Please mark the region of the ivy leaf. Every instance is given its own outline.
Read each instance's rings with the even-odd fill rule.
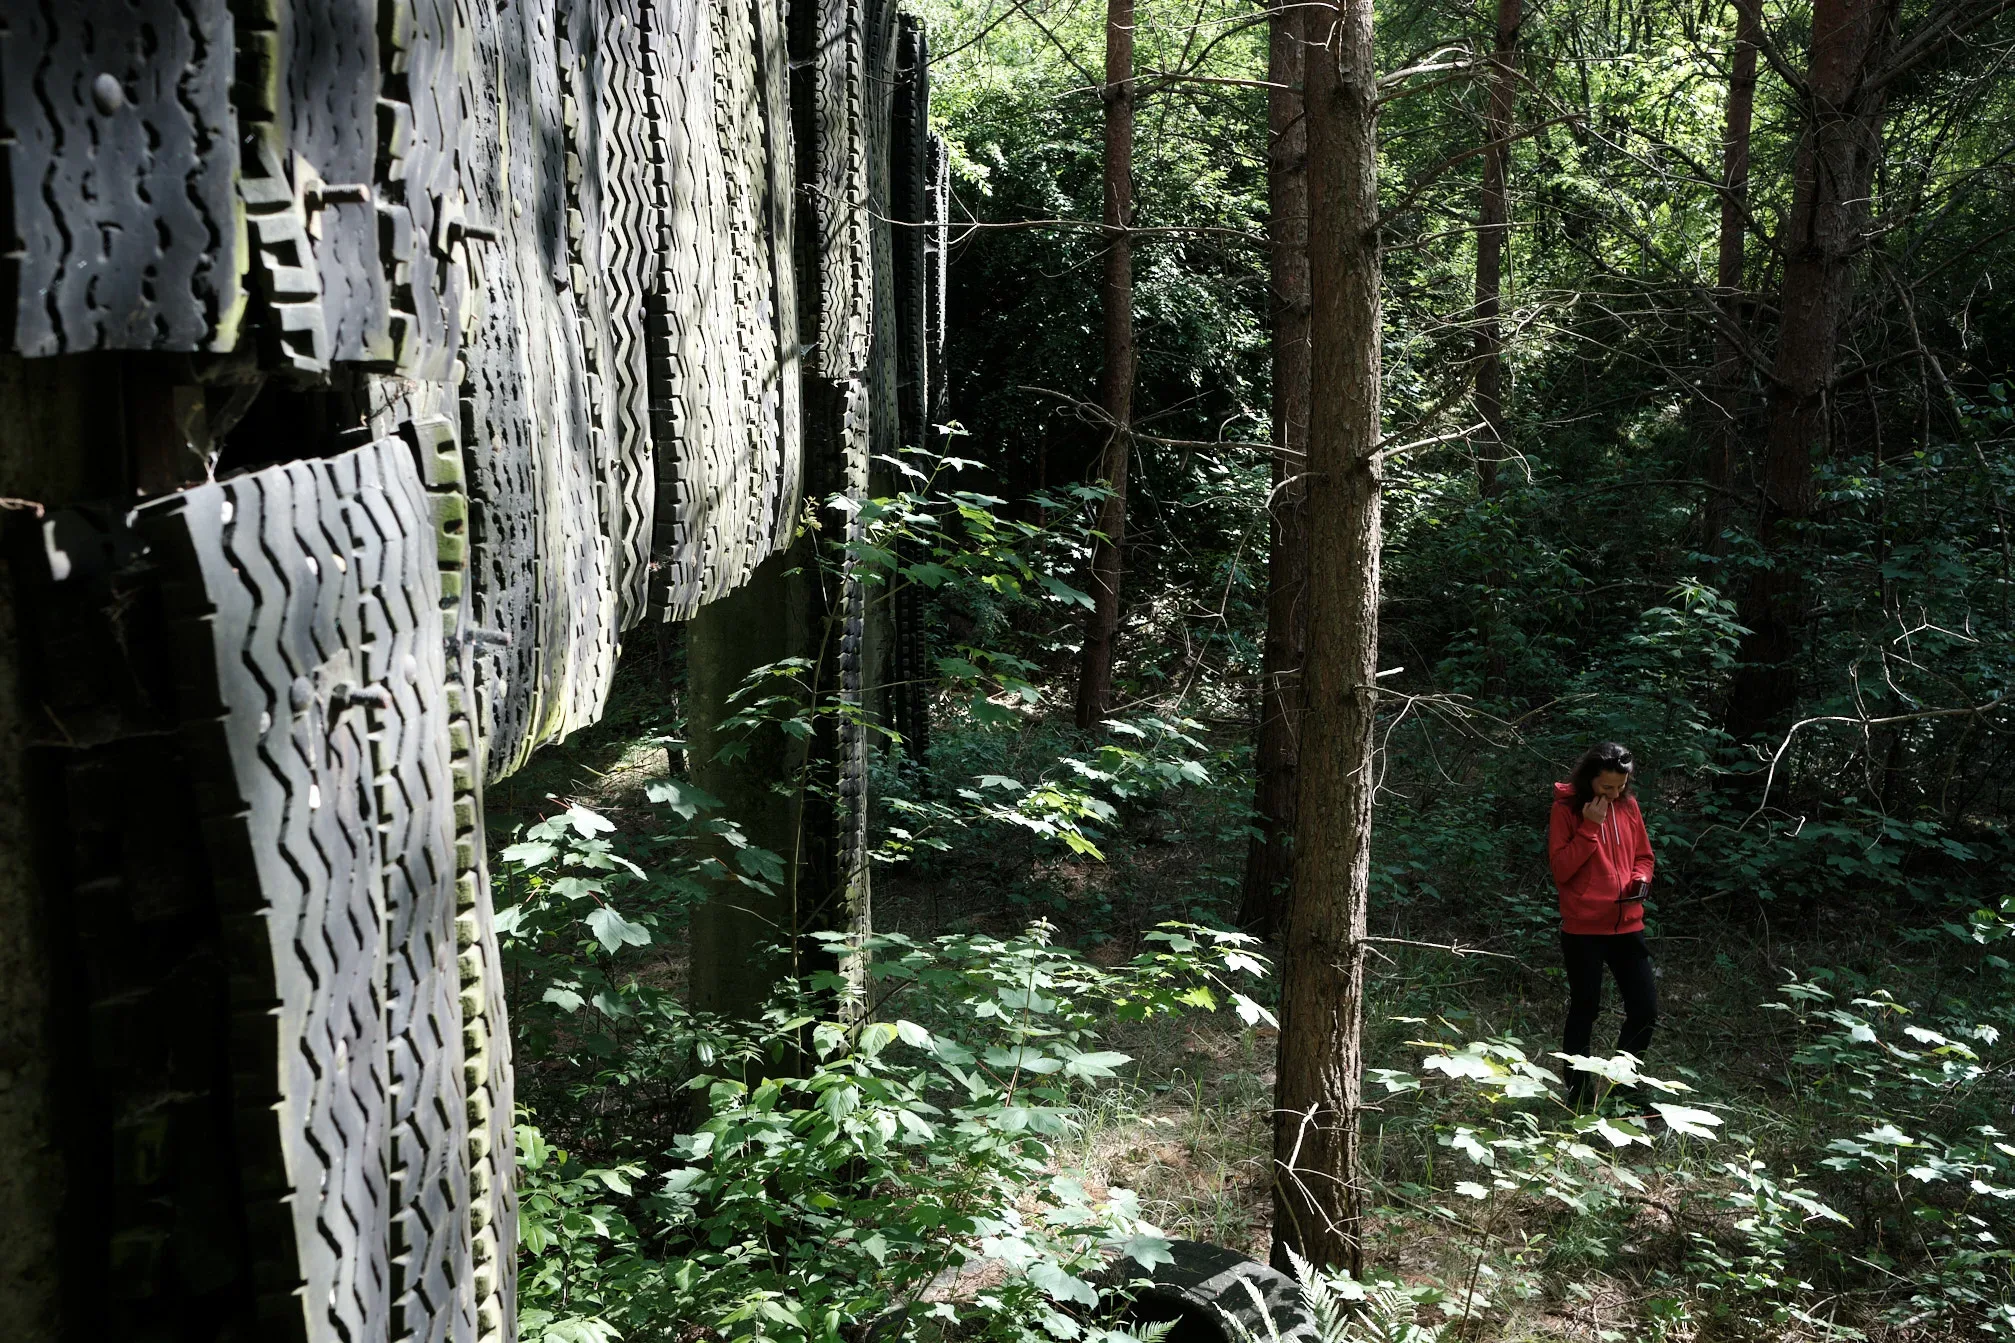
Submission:
[[[577,1011],[586,1002],[581,994],[571,989],[560,986],[550,986],[543,992],[541,1000],[558,1006],[564,1011],[570,1013]]]
[[[705,791],[690,784],[667,779],[651,783],[646,787],[646,795],[649,801],[666,805],[678,816],[687,820],[695,819],[700,812],[717,810],[721,803]]]
[[[1144,1268],[1151,1272],[1157,1264],[1174,1262],[1169,1239],[1157,1232],[1143,1230],[1129,1237],[1121,1246],[1122,1252]]]
[[[1113,1068],[1131,1061],[1128,1055],[1109,1051],[1083,1053],[1072,1056],[1063,1063],[1064,1075],[1087,1078],[1115,1076]]]
[[[1720,1136],[1712,1131],[1723,1123],[1720,1117],[1704,1110],[1680,1105],[1658,1102],[1654,1102],[1652,1106],[1671,1130],[1692,1136],[1713,1140]]]
[[[1628,1120],[1613,1120],[1606,1118],[1598,1118],[1591,1127],[1592,1131],[1597,1132],[1614,1147],[1619,1149],[1634,1143],[1650,1144],[1650,1140],[1640,1127]]]
[[[603,905],[591,912],[585,921],[605,952],[613,954],[624,945],[646,946],[653,941],[649,930],[626,919],[611,906]]]
[[[1500,1079],[1504,1071],[1500,1065],[1476,1052],[1465,1051],[1460,1053],[1431,1055],[1423,1060],[1423,1068],[1432,1071],[1439,1071],[1455,1079],[1465,1078],[1485,1082],[1493,1082]]]
[[[528,868],[541,866],[552,861],[559,854],[558,846],[550,842],[538,840],[526,840],[507,846],[500,855],[504,861]]]
[[[1098,1303],[1097,1293],[1089,1284],[1065,1271],[1057,1264],[1048,1260],[1039,1260],[1029,1266],[1026,1275],[1030,1282],[1060,1304],[1074,1302],[1090,1307],[1096,1307]]]
[[[1479,1142],[1473,1130],[1459,1127],[1451,1141],[1452,1146],[1483,1166],[1494,1168],[1496,1163],[1495,1156],[1489,1149]]]
[[[1396,1070],[1378,1068],[1369,1070],[1370,1074],[1383,1085],[1388,1095],[1419,1090],[1421,1085],[1418,1079],[1405,1072]]]
[[[1044,1054],[1041,1050],[1027,1046],[1017,1046],[1011,1049],[997,1047],[986,1052],[985,1059],[989,1066],[1001,1071],[1018,1070],[1032,1074],[1045,1075],[1057,1072],[1065,1068],[1065,1062]]]
[[[1234,1008],[1242,1022],[1249,1027],[1263,1023],[1277,1029],[1279,1023],[1274,1013],[1245,994],[1234,992],[1229,994]]]
[[[661,1188],[665,1195],[677,1195],[687,1193],[705,1177],[705,1171],[696,1167],[686,1167],[672,1170],[664,1177]]]
[[[829,1088],[820,1099],[820,1106],[835,1123],[842,1121],[857,1109],[860,1097],[859,1089],[851,1084]]]
[[[1038,573],[1036,577],[1039,584],[1054,598],[1090,610],[1093,605],[1091,597],[1087,594],[1046,573]]]

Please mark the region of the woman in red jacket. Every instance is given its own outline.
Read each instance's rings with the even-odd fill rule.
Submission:
[[[1576,765],[1569,782],[1555,784],[1548,845],[1551,872],[1559,894],[1562,948],[1570,992],[1563,1053],[1587,1056],[1594,1023],[1600,1011],[1604,966],[1614,975],[1627,1013],[1616,1049],[1643,1058],[1656,1023],[1656,986],[1644,928],[1643,901],[1653,874],[1654,859],[1640,809],[1629,789],[1635,766],[1630,752],[1618,743],[1604,743],[1589,750]],[[1569,1100],[1577,1105],[1586,1098],[1590,1074],[1575,1071],[1569,1086]]]

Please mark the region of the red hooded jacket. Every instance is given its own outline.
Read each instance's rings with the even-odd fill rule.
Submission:
[[[1635,797],[1627,794],[1611,805],[1607,819],[1599,825],[1574,811],[1572,785],[1556,783],[1549,827],[1548,852],[1552,876],[1558,889],[1563,931],[1578,934],[1620,934],[1642,930],[1644,919],[1642,902],[1619,903],[1619,897],[1632,881],[1652,878],[1654,862],[1646,828]]]

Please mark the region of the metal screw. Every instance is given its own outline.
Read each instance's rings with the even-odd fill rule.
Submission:
[[[335,686],[331,694],[331,704],[340,707],[370,707],[382,710],[391,709],[393,701],[390,692],[381,686],[358,686],[345,683]]]

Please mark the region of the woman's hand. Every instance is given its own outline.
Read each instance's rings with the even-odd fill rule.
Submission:
[[[1583,817],[1587,821],[1600,825],[1605,822],[1609,815],[1611,804],[1608,798],[1597,795],[1584,806]]]

